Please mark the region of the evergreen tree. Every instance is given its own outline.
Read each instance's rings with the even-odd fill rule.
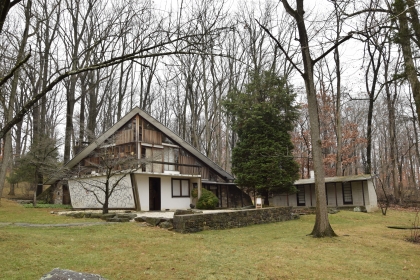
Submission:
[[[243,92],[236,90],[230,92],[224,106],[232,118],[232,126],[238,137],[238,141],[232,152],[232,170],[236,177],[236,183],[243,188],[255,191],[265,198],[264,204],[268,204],[268,197],[270,193],[289,192],[295,192],[294,181],[298,179],[298,165],[292,155],[293,146],[289,132],[293,129],[293,123],[297,118],[297,108],[294,104],[295,95],[287,85],[285,80],[271,72],[265,71],[259,75],[254,73],[251,82],[246,85]]]
[[[36,206],[36,197],[42,193],[43,189],[43,184],[49,179],[56,176],[60,176],[60,172],[65,172],[61,167],[59,159],[58,147],[55,139],[45,136],[41,136],[36,142],[32,144],[28,152],[17,160],[13,169],[8,178],[9,182],[15,183],[27,181],[33,185],[35,190],[34,199],[34,206]],[[45,197],[48,199],[51,197]]]

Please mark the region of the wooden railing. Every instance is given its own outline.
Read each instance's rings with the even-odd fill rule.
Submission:
[[[155,161],[148,161],[150,162],[143,163],[143,171],[152,172],[156,172],[161,173],[162,171],[162,165],[164,170],[165,169],[164,165],[173,165],[175,166],[174,171],[179,171],[181,175],[182,174],[188,174],[197,175],[201,174],[201,172],[202,166],[189,164],[184,164],[167,162]]]

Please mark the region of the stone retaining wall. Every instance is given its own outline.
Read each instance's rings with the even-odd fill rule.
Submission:
[[[292,214],[292,207],[275,207],[271,208],[239,210],[230,212],[222,212],[206,214],[175,215],[173,219],[173,227],[175,231],[182,233],[191,233],[206,230],[216,230],[234,228],[243,227],[251,225],[285,221],[286,221],[298,218],[300,216]]]

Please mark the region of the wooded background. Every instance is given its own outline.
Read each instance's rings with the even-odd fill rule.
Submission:
[[[312,167],[312,158],[305,91],[300,74],[293,66],[302,62],[295,24],[279,1],[241,1],[205,0],[183,1],[89,0],[19,0],[2,2],[0,46],[0,101],[3,171],[45,138],[54,139],[62,152],[61,162],[68,162],[80,146],[90,142],[109,128],[135,106],[139,106],[226,170],[231,169],[231,151],[238,139],[231,129],[231,120],[221,105],[228,92],[242,89],[250,80],[250,72],[271,71],[287,79],[290,87],[298,94],[300,116],[292,135],[295,149],[292,153],[300,165],[301,178],[307,178]],[[326,176],[336,176],[369,173],[376,175],[378,188],[382,183],[393,197],[407,201],[419,199],[420,155],[418,141],[418,117],[415,100],[419,90],[416,85],[420,35],[417,0],[363,0],[359,1],[306,1],[305,14],[311,51],[315,58],[326,52],[346,36],[352,37],[318,61],[314,68]],[[11,6],[3,17],[6,4]],[[3,78],[12,72],[10,79]]]

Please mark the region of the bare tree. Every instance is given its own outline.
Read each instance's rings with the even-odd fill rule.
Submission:
[[[298,39],[300,47],[304,71],[300,70],[293,62],[288,55],[281,44],[277,45],[285,54],[289,61],[293,63],[295,68],[302,76],[305,84],[308,107],[313,163],[315,174],[316,210],[316,218],[314,227],[311,233],[313,237],[336,236],[329,222],[325,190],[325,173],[322,158],[322,142],[320,136],[320,130],[318,109],[315,85],[314,80],[314,65],[323,58],[344,42],[351,38],[353,34],[348,35],[336,42],[326,51],[316,59],[312,59],[307,30],[305,22],[303,0],[296,0],[296,9],[292,8],[287,0],[283,0],[282,3],[287,13],[296,21],[299,38]],[[267,32],[269,31],[265,28]]]
[[[131,184],[126,183],[127,176],[130,177],[130,175],[142,167],[142,163],[137,159],[135,155],[122,155],[118,153],[116,147],[108,142],[107,145],[103,145],[95,150],[84,163],[84,166],[78,166],[70,172],[72,181],[76,182],[74,191],[77,193],[77,188],[85,191],[88,196],[93,197],[102,207],[102,213],[104,214],[108,213],[109,209],[110,198],[114,195],[114,197],[118,196],[126,192],[131,188]],[[87,173],[87,177],[82,175]],[[76,175],[76,179],[73,177]]]

